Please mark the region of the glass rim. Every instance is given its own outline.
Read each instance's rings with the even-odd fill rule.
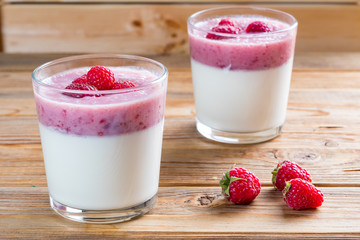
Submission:
[[[105,94],[124,93],[138,91],[144,89],[160,82],[166,79],[168,72],[167,68],[161,63],[152,59],[140,56],[133,55],[119,54],[80,54],[82,55],[77,55],[66,57],[59,58],[45,63],[37,67],[32,73],[32,79],[35,83],[40,85],[44,87],[63,92],[70,93],[91,93],[91,95],[101,94]],[[162,75],[158,76],[153,80],[140,85],[135,87],[119,89],[105,90],[97,90],[93,91],[87,90],[79,90],[67,89],[48,84],[36,78],[36,73],[47,67],[58,64],[63,63],[70,62],[75,60],[96,59],[111,59],[111,58],[128,60],[139,61],[147,62],[158,66],[162,69]]]
[[[278,34],[290,31],[296,28],[298,24],[298,23],[295,17],[288,13],[282,11],[269,8],[253,7],[240,6],[237,6],[233,7],[224,7],[205,9],[197,12],[193,14],[189,17],[187,22],[192,28],[197,30],[198,31],[216,34],[216,35],[234,38],[247,38],[256,36],[258,37],[271,35]],[[242,34],[243,35],[238,34],[234,36],[234,34],[225,33],[221,33],[209,30],[205,30],[200,27],[195,26],[194,22],[192,20],[196,17],[209,12],[220,10],[228,10],[252,10],[262,12],[270,12],[281,15],[289,17],[293,22],[288,28],[283,29],[272,32],[267,32],[266,35],[264,33],[260,33]],[[244,15],[246,14],[242,14],[240,15]]]

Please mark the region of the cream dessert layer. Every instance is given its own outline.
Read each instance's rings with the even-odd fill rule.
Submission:
[[[46,170],[49,193],[53,199],[65,205],[80,209],[95,210],[119,209],[138,205],[150,199],[157,193],[160,167],[163,121],[143,130],[125,134],[98,137],[69,134],[64,134],[40,124],[41,137]]]
[[[292,69],[293,57],[293,50],[296,37],[283,30],[290,27],[286,23],[273,19],[256,16],[228,16],[226,21],[230,21],[241,30],[238,34],[226,34],[212,32],[210,37],[209,32],[225,18],[210,19],[197,23],[196,29],[189,32],[192,72],[197,120],[213,129],[222,131],[248,133],[257,132],[281,126],[285,122],[286,109]],[[271,32],[251,33],[245,33],[246,26],[255,21],[261,21],[271,28]],[[221,35],[213,38],[214,34]]]
[[[57,90],[52,91],[39,89],[35,96],[37,107],[42,144],[49,190],[51,197],[60,203],[78,209],[96,210],[119,209],[138,205],[152,198],[157,193],[160,166],[165,96],[164,88],[157,85],[146,86],[156,77],[151,73],[142,69],[130,68],[109,68],[114,72],[117,79],[126,79],[136,83],[138,87],[126,89],[84,93],[84,97],[76,98]],[[64,88],[75,79],[85,73],[89,69],[76,69],[58,74],[44,81],[48,85]]]
[[[292,66],[292,59],[283,65],[265,70],[252,71],[242,70],[231,71],[208,66],[192,59],[191,64],[193,71],[193,81],[196,110],[197,119],[204,124],[218,130],[233,132],[256,132],[265,130],[282,125],[285,121],[288,96]]]

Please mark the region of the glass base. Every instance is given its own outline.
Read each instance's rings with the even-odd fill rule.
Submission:
[[[156,194],[155,196],[143,203],[136,206],[131,207],[122,209],[104,210],[86,210],[78,209],[71,207],[67,206],[56,201],[50,196],[50,202],[51,206],[55,212],[63,217],[74,221],[86,223],[115,223],[120,222],[127,221],[142,215],[146,213],[151,210],[155,203],[157,198]]]
[[[250,144],[263,142],[272,139],[276,137],[280,134],[282,129],[282,125],[274,128],[258,132],[239,133],[235,132],[229,132],[213,129],[202,123],[197,119],[196,122],[196,128],[200,134],[207,138],[218,142],[234,144]]]

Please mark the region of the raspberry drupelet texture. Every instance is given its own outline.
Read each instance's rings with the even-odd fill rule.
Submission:
[[[95,91],[97,91],[96,87],[90,85],[84,84],[74,83],[72,83],[65,88],[65,89],[74,90]],[[91,94],[73,93],[69,93],[65,92],[64,94],[68,96],[70,96],[76,98],[82,98],[88,96],[96,96],[98,95]]]
[[[283,190],[285,186],[285,182],[291,180],[291,179],[300,178],[310,182],[312,181],[310,174],[308,173],[306,169],[302,168],[301,166],[294,162],[286,160],[281,163],[279,163],[272,173],[273,174],[272,181],[273,185],[279,190]]]
[[[115,78],[114,74],[111,70],[106,68],[102,66],[93,67],[86,73],[72,81],[72,83],[66,87],[66,89],[77,90],[95,91],[100,90],[104,90],[121,89],[135,87],[138,85],[133,82],[128,80],[124,80],[115,82]],[[71,97],[80,98],[88,96],[94,96],[94,94],[63,93],[66,95]],[[100,97],[100,94],[96,94],[95,97]]]
[[[211,31],[219,33],[232,34],[234,34],[235,35],[240,33],[241,32],[241,28],[236,26],[232,20],[228,18],[224,18],[226,19],[222,19],[218,24],[218,25],[212,28]],[[227,37],[211,33],[208,33],[206,37],[206,38],[216,40],[224,39],[227,38]]]
[[[286,182],[286,186],[283,190],[283,194],[285,203],[290,207],[296,210],[309,209],[320,207],[324,201],[324,197],[322,192],[312,184],[309,182],[299,178],[296,178]]]
[[[222,18],[218,24],[220,26],[224,25],[228,26],[232,26],[234,27],[235,25],[233,21],[229,18],[223,18],[223,20]]]
[[[108,90],[112,89],[115,82],[115,80],[114,73],[110,70],[102,66],[95,66],[90,69],[87,74],[87,78],[88,84],[94,86],[99,90]]]
[[[256,33],[267,32],[271,32],[271,30],[269,26],[264,22],[260,21],[255,21],[251,23],[250,23],[246,29],[246,32],[249,33]]]
[[[73,81],[72,82],[72,83],[81,84],[88,84],[87,78],[87,74],[85,74],[81,76]]]
[[[121,89],[135,87],[136,85],[136,84],[130,81],[121,81],[119,82],[115,82],[113,86],[113,89]]]
[[[260,180],[252,173],[244,168],[236,167],[227,172],[223,174],[223,178],[220,182],[220,186],[222,187],[222,192],[226,199],[236,204],[249,204],[257,197],[261,190]]]

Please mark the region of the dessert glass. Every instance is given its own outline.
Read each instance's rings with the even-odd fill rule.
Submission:
[[[156,196],[158,189],[162,143],[165,101],[168,75],[167,69],[160,63],[143,57],[111,54],[95,54],[69,57],[49,62],[35,69],[32,76],[34,93],[37,110],[46,174],[51,206],[55,212],[66,218],[79,222],[102,223],[110,223],[128,220],[146,213],[152,208],[156,201]],[[70,82],[84,73],[92,67],[97,65],[107,67],[125,79],[131,75],[133,80],[140,80],[144,83],[132,88],[96,91],[70,90],[49,83],[49,79],[61,85],[63,81]]]
[[[196,128],[206,138],[221,142],[239,144],[256,143],[272,139],[280,134],[285,120],[292,68],[297,28],[297,22],[295,18],[286,13],[271,9],[244,7],[210,9],[198,12],[188,18],[188,31],[191,59],[191,64],[196,114]],[[222,18],[232,18],[241,23],[249,20],[254,21],[259,20],[276,24],[283,27],[273,32],[232,34],[215,32],[211,30]],[[207,38],[208,34],[217,35],[216,39]]]

